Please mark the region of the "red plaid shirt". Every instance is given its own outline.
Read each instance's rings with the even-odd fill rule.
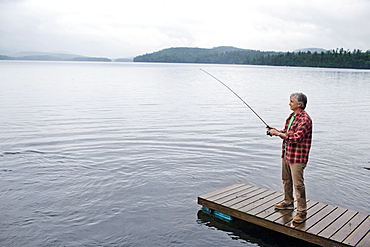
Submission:
[[[291,125],[290,130],[286,132],[291,117],[293,113],[288,117],[286,121],[284,130],[281,131],[286,134],[287,138],[283,141],[282,146],[282,157],[284,157],[284,152],[285,150],[286,161],[289,163],[307,163],[312,140],[312,121],[310,117],[306,111],[302,110],[301,112],[296,115]]]

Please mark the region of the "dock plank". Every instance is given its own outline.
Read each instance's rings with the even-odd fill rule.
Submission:
[[[229,186],[225,188],[222,188],[218,190],[210,192],[199,197],[203,198],[208,199],[214,196],[215,195],[221,194],[225,192],[226,190],[226,192],[234,188],[236,188],[242,186],[247,186],[244,184],[236,184]]]
[[[329,238],[335,234],[338,231],[351,219],[358,213],[352,210],[348,210],[338,218],[331,224],[317,235],[324,238]]]
[[[217,200],[214,201],[217,203],[219,203],[226,206],[232,205],[243,201],[244,200],[249,197],[250,194],[254,194],[257,191],[263,191],[264,189],[252,186],[253,187],[246,188],[246,189],[242,191],[237,191],[239,192],[230,195],[221,199]]]
[[[278,212],[276,210],[274,205],[280,203],[284,200],[284,194],[281,194],[281,197],[275,201],[270,204],[272,205],[267,205],[266,209],[264,209],[259,212],[255,214],[255,216],[261,218],[266,219],[270,216]],[[286,211],[285,209],[284,211]]]
[[[330,238],[331,239],[340,242],[344,241],[349,235],[355,229],[364,221],[367,216],[366,214],[361,213],[357,213],[352,219]]]
[[[355,245],[369,232],[370,226],[370,219],[368,216],[358,227],[358,228],[353,231],[343,242],[344,243],[350,245]]]
[[[323,208],[323,209],[319,211],[315,214],[307,218],[307,220],[302,223],[295,226],[295,229],[303,231],[306,231],[311,227],[315,225],[321,220],[324,218],[334,210],[335,210],[336,207],[331,205],[328,205]],[[292,224],[295,225],[295,223]]]
[[[227,195],[218,199],[217,199],[213,201],[220,204],[224,204],[228,203],[230,204],[235,203],[244,199],[247,194],[252,192],[256,190],[261,190],[261,188],[253,187],[255,186],[249,186],[251,187],[246,187],[245,189],[238,191],[233,191],[233,193],[230,193]]]
[[[307,218],[308,219],[303,223],[306,224],[307,220],[318,212],[327,206],[328,205],[318,202],[319,203],[314,203],[313,201],[309,204],[310,206],[307,205],[308,209],[307,210],[308,215]],[[289,217],[285,216],[274,221],[277,223],[284,225],[288,227],[294,228],[299,224],[292,222],[293,218],[296,213],[297,212],[292,211],[291,217]],[[311,205],[312,202],[312,207]]]
[[[248,211],[248,213],[254,215],[258,217],[264,218],[263,214],[267,214],[269,210],[273,209],[275,212],[275,208],[274,205],[281,202],[283,200],[284,196],[284,194],[276,192],[275,197],[271,200],[258,206]],[[257,216],[258,215],[260,216]]]
[[[258,198],[256,198],[254,202],[252,202],[249,204],[239,208],[236,208],[236,209],[241,211],[250,213],[249,211],[255,208],[256,207],[261,206],[259,205],[264,204],[276,198],[279,194],[277,192],[273,192],[269,191],[267,193],[259,195]],[[232,208],[234,208],[233,206]]]
[[[308,229],[307,232],[311,233],[316,235],[325,229],[338,219],[339,217],[347,211],[347,209],[346,209],[338,207],[328,215],[315,225]]]
[[[216,200],[224,197],[233,193],[235,193],[239,191],[243,191],[244,188],[248,187],[248,185],[242,185],[244,184],[240,185],[223,190],[222,189],[217,191],[217,193],[215,193],[206,197],[209,200]]]
[[[281,202],[285,196],[281,193],[245,184],[236,184],[198,197],[198,203],[212,210],[206,212],[219,212],[272,230],[278,232],[316,244],[323,246],[354,246],[358,247],[369,246],[370,240],[369,226],[370,224],[370,215],[311,200],[307,201],[308,214],[306,221],[300,224],[293,223],[292,220],[296,210],[275,210],[274,204]]]
[[[370,231],[368,231],[366,235],[365,237],[364,235],[364,238],[360,240],[360,242],[355,246],[358,247],[369,247],[370,245]]]
[[[294,212],[291,210],[275,210],[275,213],[265,218],[267,220],[275,222],[283,225],[289,222],[294,216],[292,212]],[[312,214],[311,212],[313,207],[318,206],[319,202],[309,201],[307,203],[307,208],[310,213],[311,214]],[[284,219],[281,219],[282,218]]]
[[[259,188],[255,190],[254,190],[249,193],[243,194],[245,195],[240,196],[239,200],[237,202],[235,201],[230,201],[223,204],[225,206],[229,207],[233,206],[235,208],[241,207],[243,205],[247,204],[257,196],[267,191],[266,189]]]

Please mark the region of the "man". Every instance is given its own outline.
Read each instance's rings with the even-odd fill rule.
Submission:
[[[279,136],[283,140],[282,147],[282,177],[284,189],[284,202],[275,205],[275,208],[279,210],[286,209],[294,209],[293,186],[297,200],[297,212],[292,221],[296,223],[303,223],[306,219],[307,211],[305,187],[303,173],[305,167],[308,161],[312,138],[312,120],[305,110],[307,102],[307,97],[302,93],[293,93],[290,97],[289,107],[293,111],[286,121],[284,130],[279,131],[274,128],[269,128],[270,133],[275,136]]]

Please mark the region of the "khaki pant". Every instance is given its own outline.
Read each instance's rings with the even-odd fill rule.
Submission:
[[[290,163],[286,162],[285,155],[282,161],[282,177],[284,189],[284,199],[285,203],[290,204],[294,203],[293,190],[294,186],[295,193],[297,200],[297,211],[300,213],[306,214],[307,209],[306,200],[305,186],[304,181],[304,170],[307,164],[303,163]]]

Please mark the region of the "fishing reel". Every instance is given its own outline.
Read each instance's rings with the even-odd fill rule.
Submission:
[[[270,130],[267,130],[266,133],[266,135],[268,135],[272,137],[272,133],[271,135]]]
[[[266,131],[266,135],[270,135],[268,136],[272,137],[272,134],[270,132],[271,127],[267,126],[265,126],[269,129]]]

